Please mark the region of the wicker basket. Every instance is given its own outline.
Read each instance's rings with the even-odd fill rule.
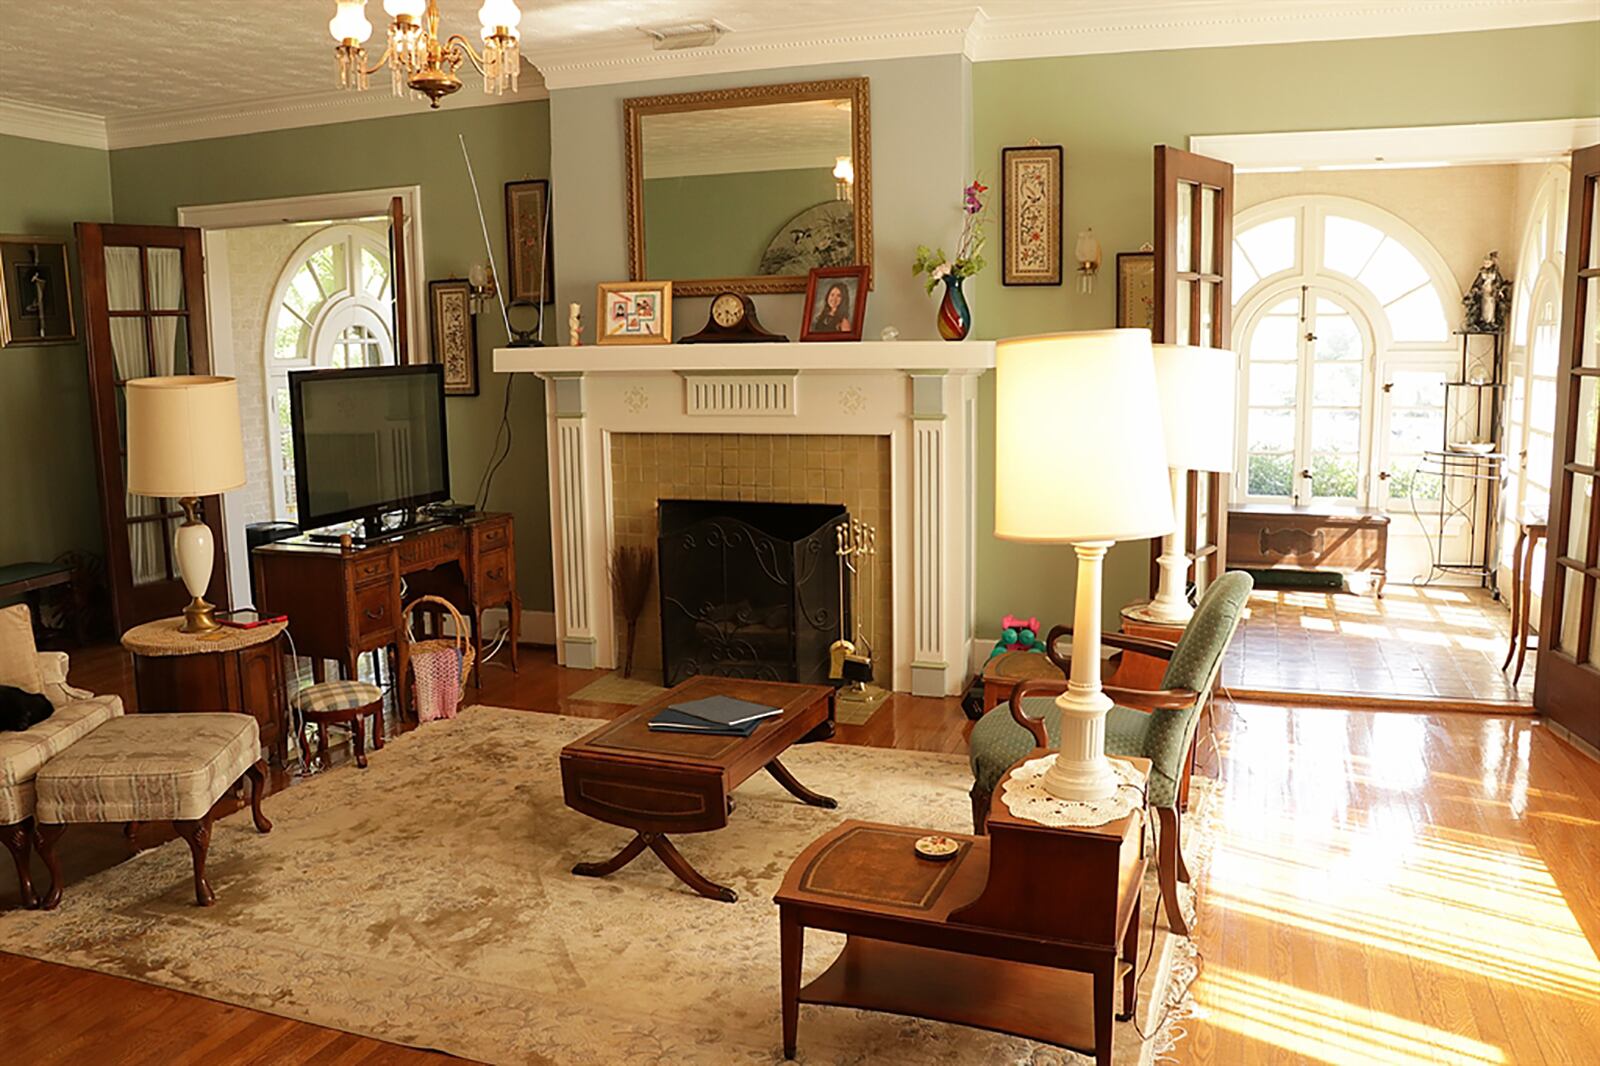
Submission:
[[[433,595],[424,595],[407,604],[402,613],[402,628],[409,645],[409,654],[412,665],[412,690],[414,702],[418,691],[415,664],[418,656],[433,652],[453,651],[459,654],[460,674],[458,682],[463,695],[468,677],[475,660],[475,653],[469,641],[469,628],[465,618],[447,599]],[[413,639],[411,612],[424,603],[443,608],[453,619],[454,636],[420,640]],[[420,706],[414,705],[413,712],[421,719]]]

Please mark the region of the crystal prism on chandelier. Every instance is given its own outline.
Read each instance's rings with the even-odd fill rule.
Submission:
[[[366,0],[336,0],[336,11],[328,26],[335,43],[341,89],[363,90],[369,87],[369,77],[387,64],[391,71],[392,91],[400,97],[410,90],[429,97],[432,108],[438,108],[440,100],[463,87],[457,70],[467,60],[483,75],[485,92],[491,96],[517,91],[520,69],[520,25],[522,14],[515,0],[484,0],[478,11],[482,49],[481,56],[468,39],[458,33],[441,42],[439,36],[440,17],[437,0],[383,0],[383,10],[390,19],[386,51],[376,64],[368,68],[365,44],[374,29],[365,14]]]

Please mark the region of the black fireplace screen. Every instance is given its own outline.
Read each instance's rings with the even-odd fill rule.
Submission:
[[[843,505],[686,500],[659,501],[659,579],[664,675],[669,686],[697,674],[807,683],[827,682],[830,645],[849,629],[849,617],[840,618],[840,560],[836,552],[836,529],[849,521]]]

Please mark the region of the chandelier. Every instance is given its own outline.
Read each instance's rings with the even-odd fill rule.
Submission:
[[[441,99],[463,87],[456,70],[469,59],[482,75],[486,94],[493,95],[517,91],[520,65],[519,26],[522,14],[515,0],[485,0],[479,10],[482,44],[481,56],[464,36],[456,34],[440,42],[438,0],[384,0],[383,9],[390,19],[387,50],[375,65],[368,69],[365,43],[373,29],[365,14],[366,0],[336,0],[336,12],[328,26],[336,45],[340,89],[363,90],[369,87],[369,76],[389,64],[395,96],[403,96],[408,89],[427,96],[436,110]]]

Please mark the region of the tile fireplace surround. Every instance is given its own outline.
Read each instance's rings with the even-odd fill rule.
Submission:
[[[682,434],[879,437],[888,443],[888,550],[877,580],[888,585],[892,616],[881,628],[892,633],[892,687],[922,695],[957,694],[966,679],[973,631],[976,379],[995,362],[993,342],[887,342],[496,349],[495,371],[536,373],[546,382],[558,658],[565,666],[607,669],[617,665],[620,639],[612,608],[607,564],[617,540],[614,453],[622,434]]]

